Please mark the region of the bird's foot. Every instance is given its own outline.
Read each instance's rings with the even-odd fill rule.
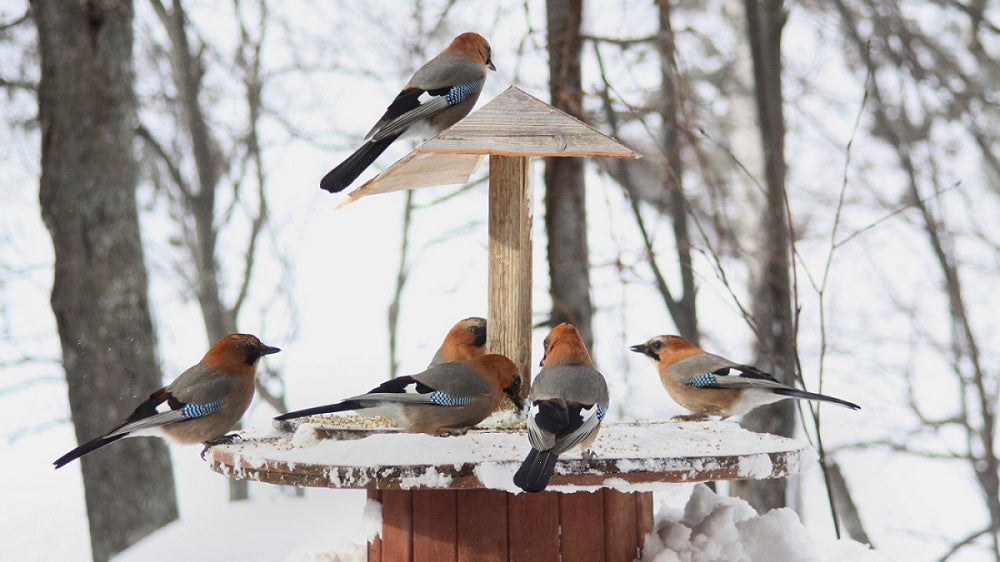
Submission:
[[[217,445],[227,444],[231,444],[242,440],[242,436],[237,433],[233,433],[222,436],[224,437],[213,440],[204,442],[204,447],[200,454],[202,460],[205,460],[205,456],[209,449]]]
[[[690,414],[688,415],[679,415],[671,417],[671,421],[680,422],[703,421],[709,420],[709,416],[705,414]]]
[[[435,435],[443,437],[456,436],[460,436],[464,435],[468,432],[469,428],[441,428],[436,431]]]
[[[584,449],[581,454],[581,459],[585,464],[589,464],[595,457],[596,459],[596,454],[590,449]]]

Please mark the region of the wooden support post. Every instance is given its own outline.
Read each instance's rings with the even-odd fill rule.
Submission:
[[[507,356],[518,366],[524,382],[522,390],[526,395],[530,382],[531,366],[531,296],[532,280],[531,201],[528,172],[529,160],[527,156],[507,156],[492,154],[490,158],[489,202],[489,254],[487,350],[492,353],[499,353]]]

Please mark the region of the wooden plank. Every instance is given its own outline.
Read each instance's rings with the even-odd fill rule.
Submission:
[[[595,562],[605,561],[616,562],[605,558],[605,536],[600,530],[604,523],[604,489],[593,492],[579,492],[559,495],[559,515],[561,538],[561,555],[563,560],[585,560]]]
[[[382,562],[382,543],[381,532],[372,541],[368,543],[368,562]],[[382,502],[382,491],[375,489],[369,489],[367,492],[367,499],[376,501],[380,503]]]
[[[639,544],[644,546],[645,536],[653,530],[654,519],[653,496],[652,492],[636,492],[638,526],[637,524],[637,529]]]
[[[604,493],[604,522],[603,529],[605,541],[605,560],[633,560],[639,556],[641,544],[638,536],[639,516],[636,494],[607,489]]]
[[[413,560],[413,530],[412,509],[413,492],[406,490],[382,490],[382,545],[381,554],[383,562],[408,562]]]
[[[510,562],[538,562],[559,559],[559,494],[554,491],[528,494],[508,494],[508,538]]]
[[[500,353],[510,358],[518,367],[522,377],[522,396],[526,396],[529,387],[531,368],[532,253],[531,236],[531,199],[529,183],[529,163],[527,157],[490,156],[489,221],[488,329],[486,349],[492,353]]]
[[[507,501],[507,492],[496,490],[458,490],[457,495],[458,517],[457,558],[459,562],[501,562],[508,560]]]
[[[336,207],[341,208],[365,196],[416,188],[443,185],[464,184],[481,165],[484,154],[431,154],[418,149],[412,151],[385,170],[350,193],[347,198]]]
[[[414,490],[413,495],[413,561],[448,562],[457,560],[457,490]]]
[[[421,151],[439,153],[465,153],[520,156],[605,156],[637,158],[639,154],[583,122],[515,87],[510,88],[456,124],[420,146]]]

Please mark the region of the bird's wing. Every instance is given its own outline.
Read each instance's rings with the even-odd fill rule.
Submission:
[[[218,410],[222,404],[220,400],[215,400],[199,403],[184,403],[171,394],[167,387],[156,391],[131,414],[122,425],[109,432],[105,437],[112,437],[134,433],[143,430],[162,426],[208,415]]]
[[[427,90],[413,87],[405,89],[396,97],[383,116],[366,137],[366,141],[375,142],[391,136],[401,134],[414,123],[427,119],[444,110],[463,101],[469,96],[479,91],[482,85],[482,78],[468,82]]]
[[[764,388],[775,389],[788,387],[778,381],[770,374],[759,370],[753,367],[744,365],[730,365],[694,376],[681,378],[679,383],[698,388]]]
[[[559,454],[581,443],[598,428],[607,410],[607,404],[583,404],[556,399],[534,401],[529,412],[528,425],[529,441],[534,448],[541,450],[551,450],[554,454]]]
[[[392,402],[414,404],[432,404],[442,406],[463,406],[469,404],[476,396],[490,393],[490,388],[477,376],[466,367],[452,363],[444,363],[433,367],[418,375],[399,377],[386,382],[364,394],[345,399],[345,402],[360,401]]]
[[[579,445],[594,433],[599,427],[606,412],[606,406],[595,404],[580,409],[580,415],[582,419],[582,423],[573,431],[569,433],[560,435],[557,437],[553,452],[557,453],[561,453]]]

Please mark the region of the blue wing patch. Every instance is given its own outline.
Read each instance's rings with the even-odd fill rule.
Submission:
[[[441,406],[454,407],[467,405],[472,401],[472,397],[455,397],[440,391],[435,391],[430,394],[430,399],[433,403]]]
[[[716,376],[711,373],[706,373],[699,376],[681,379],[678,381],[682,384],[698,388],[710,387],[715,385],[716,381]]]
[[[186,404],[182,409],[183,416],[188,419],[202,417],[210,414],[220,409],[221,405],[221,401],[214,401],[204,404]]]
[[[447,95],[447,100],[450,107],[463,101],[480,87],[482,81],[477,81],[466,84],[458,85],[449,88]]]

